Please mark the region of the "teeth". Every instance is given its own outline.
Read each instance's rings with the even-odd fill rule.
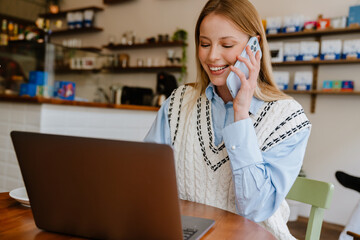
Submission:
[[[226,66],[221,66],[223,67],[209,67],[211,71],[218,71],[226,68]]]

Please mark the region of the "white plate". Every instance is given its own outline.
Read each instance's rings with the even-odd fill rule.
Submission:
[[[30,207],[30,204],[25,187],[21,187],[13,190],[9,193],[10,197],[16,200],[26,207]]]

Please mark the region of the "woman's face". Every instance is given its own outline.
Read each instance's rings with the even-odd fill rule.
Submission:
[[[240,55],[249,40],[249,36],[243,32],[230,20],[222,15],[212,13],[204,18],[200,26],[199,47],[198,55],[202,66],[208,75],[211,82],[218,87],[226,86],[226,79],[230,71],[229,65],[235,64],[237,55]]]

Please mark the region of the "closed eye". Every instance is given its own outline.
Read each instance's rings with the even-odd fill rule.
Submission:
[[[234,46],[232,45],[223,45],[224,48],[232,48]]]
[[[200,44],[201,47],[209,47],[211,45],[209,44]]]

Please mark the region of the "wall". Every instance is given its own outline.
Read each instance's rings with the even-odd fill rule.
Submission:
[[[360,163],[358,159],[360,154],[360,141],[359,132],[360,112],[358,107],[360,96],[317,96],[316,113],[310,114],[310,96],[294,96],[303,106],[313,124],[312,134],[308,144],[308,148],[304,163],[304,170],[309,178],[332,182],[335,186],[335,192],[331,209],[326,211],[325,221],[341,224],[345,224],[359,198],[359,194],[344,188],[338,184],[334,176],[335,170],[343,170],[351,174],[360,175]],[[147,37],[163,33],[173,33],[177,27],[186,29],[189,33],[188,62],[188,82],[194,81],[196,74],[194,56],[193,30],[198,15],[206,1],[202,0],[141,0],[115,5],[103,5],[101,0],[74,1],[64,0],[62,7],[66,9],[93,5],[103,6],[106,10],[97,14],[97,25],[103,27],[105,32],[75,36],[83,39],[83,45],[91,45],[100,46],[106,44],[110,33],[119,36],[125,31],[134,30],[139,37]],[[355,4],[356,0],[319,0],[315,1],[309,0],[295,0],[291,1],[281,0],[252,0],[253,4],[257,7],[262,17],[275,16],[283,16],[293,14],[305,14],[315,19],[320,13],[327,17],[333,17],[347,15],[349,6]],[[86,76],[78,77],[81,84],[91,91],[93,84],[106,83],[108,81],[123,84],[142,85],[154,87],[156,78],[154,74],[142,74],[138,75]],[[333,66],[320,66],[318,87],[324,79],[350,79],[355,80],[356,90],[360,91],[360,70],[359,65],[337,65]],[[145,51],[136,51],[135,57],[151,53]],[[342,37],[346,39],[355,37],[360,39],[360,34],[356,34]],[[298,68],[290,68],[291,71],[306,69],[310,67],[300,67]],[[164,50],[158,49],[155,54],[165,54]],[[60,43],[62,38],[57,39]]]
[[[9,16],[17,17],[23,19],[30,20],[28,21],[33,21],[37,18],[39,13],[44,13],[46,10],[46,1],[44,0],[35,0],[31,1],[27,0],[14,0],[10,1],[4,0],[0,0],[0,14],[3,14]]]

